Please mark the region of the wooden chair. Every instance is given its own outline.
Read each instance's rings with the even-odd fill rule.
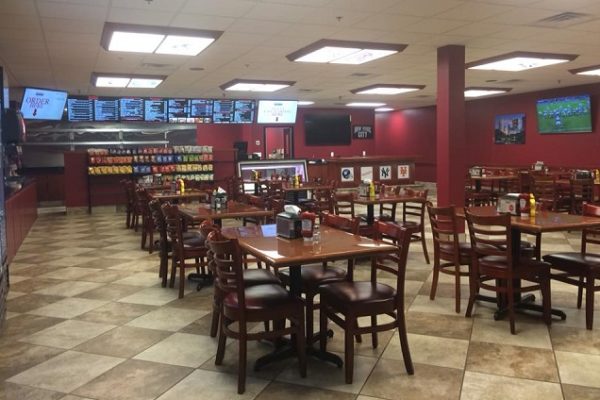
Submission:
[[[398,224],[407,229],[410,234],[411,242],[420,241],[422,245],[424,256],[427,264],[430,263],[426,242],[424,229],[425,227],[425,206],[427,199],[428,190],[420,191],[407,190],[407,195],[413,195],[418,198],[418,200],[404,203],[403,205],[402,222]],[[413,219],[409,220],[408,216],[413,217]],[[413,220],[416,216],[417,221]]]
[[[120,183],[124,190],[126,198],[125,210],[126,212],[126,228],[130,229],[133,225],[134,211],[135,206],[134,203],[134,197],[133,192],[134,188],[134,184],[131,180],[127,179],[120,180]]]
[[[543,257],[545,261],[551,264],[553,269],[559,271],[551,274],[551,278],[566,283],[577,286],[578,288],[577,301],[577,307],[581,308],[582,304],[584,288],[586,293],[586,328],[590,331],[593,327],[593,317],[595,304],[594,297],[595,292],[600,290],[600,286],[595,286],[595,279],[600,279],[600,254],[588,253],[588,244],[600,245],[600,228],[585,229],[582,233],[581,248],[580,252],[570,252],[549,254]],[[583,215],[588,216],[600,217],[600,206],[583,203],[582,207]]]
[[[207,250],[204,239],[201,236],[198,240],[188,241],[184,240],[184,224],[177,206],[166,203],[162,205],[162,211],[165,218],[167,233],[171,243],[173,260],[169,286],[174,288],[175,279],[178,268],[180,272],[179,287],[179,298],[183,298],[185,285],[185,272],[186,268],[196,268],[197,272],[201,270],[204,275],[206,274],[206,260]],[[188,260],[194,260],[190,264]]]
[[[414,370],[410,354],[407,336],[404,312],[404,288],[407,257],[410,240],[410,233],[404,228],[397,225],[377,221],[374,225],[374,236],[377,240],[381,240],[382,235],[393,237],[397,243],[398,249],[396,253],[383,257],[373,258],[371,268],[371,280],[358,282],[346,281],[331,283],[323,285],[319,288],[321,302],[320,323],[320,332],[326,332],[329,318],[345,330],[345,381],[349,384],[353,382],[354,350],[353,336],[371,332],[373,348],[378,346],[377,332],[398,328],[405,366],[408,374],[412,375]],[[379,272],[385,272],[394,275],[396,283],[396,288],[377,282]],[[391,316],[394,321],[378,325],[377,316],[382,314]],[[372,322],[369,326],[359,327],[357,318],[369,316]],[[322,352],[326,350],[327,338],[321,335],[320,346]]]
[[[582,211],[583,203],[591,203],[593,200],[593,194],[594,182],[593,178],[583,179],[578,179],[570,178],[570,214],[577,214],[581,215]]]
[[[471,247],[469,242],[459,242],[459,228],[458,223],[453,206],[445,207],[433,207],[432,202],[427,202],[426,205],[431,225],[434,245],[434,254],[433,277],[430,295],[431,300],[435,299],[438,281],[439,272],[455,276],[455,309],[456,313],[460,313],[461,293],[461,276],[470,276],[469,270],[471,262]],[[461,266],[467,266],[466,270],[461,270]]]
[[[465,210],[469,231],[472,250],[472,261],[470,285],[470,296],[466,316],[471,317],[474,302],[481,288],[505,295],[510,322],[510,332],[515,335],[515,317],[514,309],[515,295],[525,292],[541,290],[543,299],[544,319],[547,324],[551,324],[550,307],[550,264],[528,258],[520,257],[514,260],[512,248],[511,216],[507,214],[502,214],[495,216],[477,216]],[[535,284],[528,286],[521,286],[522,279]],[[494,282],[495,284],[486,283],[489,281]],[[520,283],[515,285],[515,280]]]
[[[345,192],[333,191],[333,196],[334,214],[341,216],[345,216],[351,218],[355,217],[353,198],[353,194],[349,192]]]
[[[214,255],[214,263],[216,274],[216,285],[223,294],[223,299],[221,305],[221,322],[219,332],[218,346],[215,364],[220,366],[224,359],[227,337],[238,339],[238,393],[242,394],[245,390],[247,354],[247,340],[275,339],[287,335],[295,335],[300,374],[302,378],[306,376],[306,362],[304,328],[304,309],[301,300],[292,296],[281,286],[277,284],[269,284],[246,287],[243,276],[244,272],[241,259],[241,253],[237,240],[227,240],[216,232],[212,232],[208,238],[208,243]],[[273,321],[273,330],[257,332],[249,332],[248,323]],[[291,325],[285,327],[285,320],[290,320]],[[237,327],[230,329],[233,323],[237,323]]]
[[[137,193],[137,188],[134,182],[132,180],[128,185],[128,190],[130,191],[132,198],[132,215],[131,224],[130,228],[137,232],[139,225],[139,220],[142,214],[142,210],[140,209],[139,200]]]
[[[395,221],[396,215],[397,203],[381,203],[379,209],[379,214],[378,219],[381,221]],[[398,195],[401,187],[397,185],[398,186],[386,186],[384,190],[384,195]]]
[[[537,203],[539,203],[541,208],[551,211],[560,211],[559,203],[559,199],[556,182],[556,178],[552,176],[545,176],[532,174],[530,184],[531,191],[535,198]]]
[[[312,194],[312,198],[308,201],[304,202],[303,206],[308,210],[320,216],[323,213],[334,213],[333,193],[331,189],[315,189]]]
[[[141,188],[136,189],[137,197],[137,201],[138,209],[141,214],[142,221],[141,244],[141,249],[145,249],[148,245],[148,252],[152,255],[154,248],[154,235],[155,227],[154,222],[149,204],[151,198],[145,189]]]
[[[313,316],[314,310],[318,309],[319,305],[314,303],[314,298],[318,294],[318,290],[321,285],[333,282],[346,280],[351,281],[353,277],[354,260],[349,258],[346,271],[345,269],[333,266],[329,266],[325,263],[318,265],[304,265],[301,269],[301,277],[302,281],[301,292],[305,294],[306,318],[306,327],[307,331],[306,335],[307,343],[311,344],[317,339],[314,339]],[[359,222],[356,218],[349,219],[349,218],[332,214],[323,214],[321,225],[328,226],[354,234],[358,234]],[[277,271],[280,278],[288,287],[290,284],[290,273],[288,268]],[[326,331],[321,331],[322,334]]]
[[[261,209],[266,209],[268,202],[268,198],[260,196],[252,195],[246,195],[246,200],[247,204],[257,207]],[[242,220],[243,226],[247,226],[247,223],[251,223],[256,225],[260,225],[264,223],[266,219],[263,217],[244,217]]]

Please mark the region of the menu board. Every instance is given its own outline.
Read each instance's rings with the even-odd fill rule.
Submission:
[[[168,99],[168,121],[176,123],[184,123],[188,122],[189,114],[189,99]]]
[[[214,100],[213,105],[213,123],[231,123],[233,119],[234,109],[234,100]]]
[[[235,100],[234,107],[233,123],[252,123],[254,119],[254,112],[255,104],[254,100]]]
[[[94,111],[95,121],[119,121],[119,100],[115,98],[99,98],[94,101]]]
[[[144,121],[144,98],[121,98],[120,101],[119,109],[120,121]]]
[[[168,101],[165,99],[156,98],[158,99],[145,99],[144,106],[145,122],[168,122]]]
[[[68,121],[74,122],[87,121],[94,121],[94,102],[93,98],[84,97],[86,98],[68,98],[67,103],[67,115]]]
[[[203,99],[190,99],[190,117],[193,118],[195,123],[208,123],[212,122],[213,112],[213,100]]]

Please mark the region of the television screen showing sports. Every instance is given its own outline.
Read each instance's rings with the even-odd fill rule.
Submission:
[[[260,100],[258,104],[257,123],[295,123],[296,119],[297,105],[297,101],[276,101]]]
[[[21,112],[24,119],[41,120],[61,120],[64,112],[65,105],[67,98],[67,91],[60,91],[35,88],[25,88],[23,98],[21,104]]]
[[[588,132],[592,132],[592,123],[590,101],[590,95],[579,95],[566,97],[547,99],[542,99],[537,101],[537,111],[538,129],[540,133],[567,133]]]

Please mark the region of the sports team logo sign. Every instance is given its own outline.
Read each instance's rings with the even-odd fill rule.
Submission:
[[[391,180],[392,178],[392,170],[391,166],[387,165],[385,166],[380,166],[379,169],[379,180]]]
[[[399,165],[398,168],[398,179],[409,179],[410,177],[410,166],[408,165]]]
[[[341,170],[341,181],[344,182],[353,182],[354,180],[354,167],[342,167]]]

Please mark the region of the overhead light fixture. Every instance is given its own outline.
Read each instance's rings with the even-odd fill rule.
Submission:
[[[294,52],[287,55],[288,60],[298,62],[349,64],[356,65],[361,64],[385,57],[402,51],[408,46],[403,44],[397,44],[339,40],[322,39]]]
[[[506,93],[512,90],[512,88],[505,88],[483,87],[469,87],[465,88],[464,95],[465,97],[472,98],[492,95],[497,94]]]
[[[472,62],[466,64],[466,69],[506,71],[515,72],[567,62],[574,60],[579,55],[567,54],[544,53],[530,52],[521,52],[517,51],[501,55]]]
[[[359,88],[349,91],[355,94],[363,94],[386,95],[394,95],[416,91],[423,89],[426,85],[415,85],[393,84],[376,84],[368,86]]]
[[[299,101],[297,102],[298,106],[303,106],[312,105],[316,102],[312,101]]]
[[[380,107],[375,109],[375,112],[389,112],[394,111],[394,109],[390,107]]]
[[[101,45],[105,50],[113,51],[165,54],[176,55],[196,56],[218,38],[224,32],[216,31],[191,29],[129,24],[122,24],[109,22],[105,22],[101,40]]]
[[[92,84],[96,87],[128,88],[155,88],[161,84],[166,78],[166,76],[146,75],[123,74],[105,73],[92,73],[91,80]]]
[[[578,75],[596,76],[600,76],[600,65],[596,65],[592,66],[574,69],[569,70],[570,73]]]
[[[376,102],[350,102],[352,103],[347,103],[346,106],[351,107],[356,107],[373,108],[382,107],[386,105],[386,103]]]
[[[240,91],[263,92],[274,92],[285,88],[291,86],[296,83],[292,81],[282,81],[260,80],[239,79],[235,79],[220,86],[221,90],[232,91]]]

